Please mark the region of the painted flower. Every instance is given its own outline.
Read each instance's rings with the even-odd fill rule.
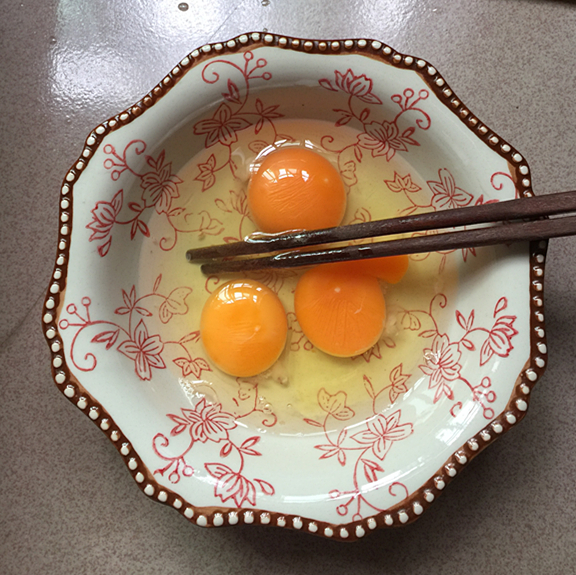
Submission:
[[[263,104],[258,97],[255,102],[256,113],[260,116],[255,126],[255,134],[258,134],[264,126],[264,122],[268,121],[272,124],[272,120],[283,117],[283,114],[276,111],[278,109],[279,105],[268,106],[266,109]]]
[[[324,78],[319,81],[320,85],[329,90],[334,91],[341,90],[360,99],[361,101],[372,104],[382,104],[382,101],[372,93],[373,84],[372,80],[363,74],[358,76],[353,73],[350,68],[344,74],[336,70],[335,73],[335,87],[330,80]]]
[[[202,183],[202,193],[208,189],[214,185],[216,178],[214,172],[216,165],[216,160],[214,155],[212,154],[205,163],[198,163],[199,173],[194,179]]]
[[[407,151],[407,144],[416,145],[420,144],[410,137],[414,131],[414,128],[408,128],[401,135],[396,124],[385,121],[381,123],[375,121],[364,125],[365,132],[358,135],[358,143],[360,146],[371,150],[373,157],[384,156],[389,162],[397,151]]]
[[[375,417],[367,422],[367,429],[351,436],[358,443],[364,445],[370,445],[374,454],[379,460],[383,460],[394,442],[404,439],[413,433],[413,425],[409,423],[400,424],[401,411],[399,409],[387,417],[383,414],[379,414]]]
[[[241,130],[251,125],[249,121],[242,117],[234,117],[230,108],[227,104],[223,103],[217,109],[212,119],[202,120],[195,124],[194,129],[194,134],[199,135],[206,134],[205,147],[210,147],[218,143],[228,146],[236,142],[238,138],[236,132]]]
[[[389,394],[390,403],[394,403],[399,396],[404,393],[408,392],[407,383],[412,374],[406,374],[402,372],[403,364],[401,363],[392,370],[389,376],[390,381],[392,385]]]
[[[164,361],[160,355],[164,347],[159,335],[149,336],[148,331],[142,319],[134,331],[132,339],[125,341],[118,346],[118,350],[126,356],[135,361],[135,370],[140,379],[145,380],[150,380],[152,376],[151,368],[163,369],[166,367]]]
[[[110,234],[123,203],[123,191],[119,190],[115,195],[111,202],[97,202],[95,206],[91,211],[92,215],[92,220],[85,226],[92,231],[88,241],[93,241],[106,240],[98,248],[99,255],[103,257],[108,253],[112,239]]]
[[[420,186],[419,186],[412,181],[412,177],[409,173],[404,177],[394,171],[394,180],[384,180],[387,186],[392,192],[397,193],[403,192],[404,193],[415,193],[421,190]]]
[[[433,194],[431,206],[436,210],[441,209],[448,209],[466,206],[472,202],[473,195],[456,186],[455,180],[450,171],[444,168],[438,171],[440,181],[428,181],[427,183]]]
[[[204,398],[194,406],[194,409],[182,409],[183,413],[190,424],[190,434],[193,440],[202,442],[211,441],[217,443],[228,438],[228,431],[236,427],[236,423],[234,418],[231,414],[222,411],[222,404],[215,404],[207,403]]]
[[[236,507],[241,507],[245,501],[254,506],[256,503],[256,490],[254,484],[249,480],[238,472],[234,472],[230,467],[220,463],[206,463],[205,467],[208,473],[217,480],[214,490],[215,497],[219,497],[223,503],[231,498],[235,503]]]
[[[181,179],[171,172],[171,162],[165,163],[165,153],[163,150],[155,161],[152,157],[147,157],[147,164],[152,167],[152,171],[148,172],[142,176],[140,184],[143,189],[142,198],[146,207],[154,206],[158,214],[167,213],[170,209],[172,199],[179,197],[178,184],[182,183]]]
[[[435,389],[434,402],[435,404],[444,393],[449,399],[453,399],[453,391],[447,383],[459,379],[461,367],[460,363],[461,353],[456,342],[452,344],[446,334],[441,335],[436,335],[432,344],[432,348],[424,349],[424,355],[427,364],[419,366],[423,373],[430,376],[429,389]]]
[[[495,354],[501,357],[507,357],[513,348],[511,340],[518,332],[513,326],[516,316],[501,316],[496,321],[489,333],[488,337],[482,345],[480,353],[480,365],[484,365]]]

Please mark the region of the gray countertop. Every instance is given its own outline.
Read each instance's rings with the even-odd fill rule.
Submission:
[[[533,186],[537,194],[575,189],[576,123],[576,5],[567,1],[519,0],[269,0],[189,0],[187,11],[178,0],[47,0],[3,2],[0,35],[1,286],[0,363],[0,574],[171,573],[391,573],[398,574],[507,573],[563,574],[576,572],[576,403],[573,392],[576,369],[576,300],[573,296],[576,277],[576,239],[551,241],[544,292],[550,366],[534,390],[527,419],[471,462],[445,493],[416,523],[396,530],[381,530],[354,544],[343,544],[292,531],[250,526],[212,530],[195,527],[169,508],[147,499],[137,488],[110,441],[58,391],[52,380],[48,350],[41,329],[42,304],[52,269],[56,246],[59,189],[64,174],[80,153],[85,137],[94,126],[143,97],[185,54],[207,42],[225,40],[244,32],[263,29],[287,35],[317,38],[374,38],[433,63],[474,113],[525,155],[531,165]]]

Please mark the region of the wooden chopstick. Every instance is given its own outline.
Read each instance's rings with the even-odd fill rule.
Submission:
[[[576,216],[514,223],[502,225],[393,240],[308,252],[285,252],[272,256],[256,258],[231,260],[220,260],[206,263],[201,266],[202,272],[207,275],[223,272],[231,272],[272,268],[291,268],[369,258],[440,251],[464,248],[470,248],[522,241],[532,241],[564,236],[576,235]]]
[[[329,243],[430,230],[484,223],[527,219],[576,211],[576,192],[565,192],[556,194],[519,199],[476,206],[437,211],[414,215],[310,231],[298,231],[290,233],[274,234],[257,233],[247,237],[244,241],[187,250],[187,255],[189,262],[224,257],[264,253]]]
[[[189,250],[186,255],[190,261],[209,258],[272,252],[282,249],[294,250],[306,246],[403,233],[409,233],[484,223],[512,222],[505,225],[496,225],[475,229],[443,233],[312,251],[290,251],[266,257],[248,258],[207,262],[202,265],[202,272],[206,274],[270,268],[297,267],[349,260],[477,247],[517,241],[530,241],[576,234],[576,217],[570,217],[532,221],[516,221],[528,218],[541,218],[547,216],[576,212],[576,192],[562,193],[454,209],[320,230],[259,237],[242,242]]]

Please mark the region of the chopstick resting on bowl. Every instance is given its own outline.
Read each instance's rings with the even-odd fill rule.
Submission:
[[[524,198],[470,207],[452,209],[317,230],[274,234],[255,233],[243,241],[188,250],[186,255],[189,262],[204,262],[201,269],[204,274],[273,268],[299,267],[361,259],[477,247],[522,241],[531,241],[563,236],[576,235],[576,216],[548,219],[553,215],[563,215],[576,211],[576,191]],[[326,244],[394,235],[452,228],[487,223],[495,224],[490,226],[353,245],[338,246],[330,248]],[[299,249],[322,244],[322,249],[303,251]],[[242,257],[254,254],[258,257]],[[233,257],[238,259],[220,259]]]

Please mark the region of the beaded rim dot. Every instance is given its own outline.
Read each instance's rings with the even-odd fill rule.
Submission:
[[[235,525],[239,523],[273,524],[342,540],[354,540],[379,527],[401,525],[412,521],[422,514],[464,465],[495,439],[523,418],[527,410],[531,388],[540,379],[547,364],[547,348],[545,336],[542,294],[544,267],[547,242],[533,242],[530,246],[532,257],[537,264],[531,270],[531,358],[503,412],[455,452],[453,456],[419,489],[399,504],[403,508],[388,510],[366,520],[348,525],[332,525],[300,517],[255,510],[244,511],[206,510],[189,505],[173,492],[157,483],[153,476],[148,477],[141,460],[116,424],[68,370],[57,324],[59,306],[66,283],[68,256],[73,227],[73,193],[74,185],[107,134],[132,122],[168,93],[190,69],[209,58],[219,57],[224,53],[234,53],[240,48],[266,46],[317,54],[368,53],[391,65],[411,68],[418,73],[445,106],[479,138],[508,161],[522,196],[532,196],[529,166],[521,154],[475,117],[456,96],[436,68],[424,60],[400,53],[379,41],[366,39],[324,40],[303,39],[254,32],[240,35],[222,43],[206,44],[187,55],[147,94],[138,102],[96,127],[88,136],[80,156],[65,175],[61,186],[58,249],[52,280],[48,288],[42,313],[44,334],[52,354],[53,377],[61,392],[105,432],[124,458],[136,482],[145,494],[176,509],[185,517],[202,526]]]

